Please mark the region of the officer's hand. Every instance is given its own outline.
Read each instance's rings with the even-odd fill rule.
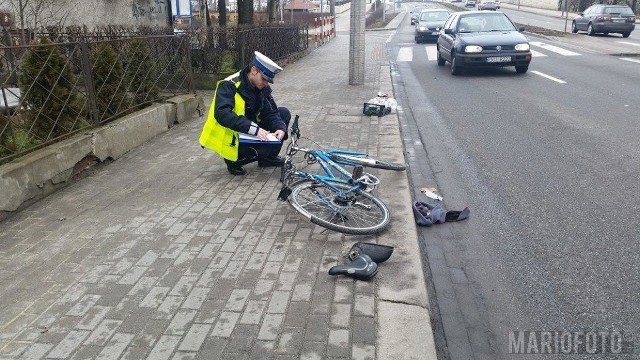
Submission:
[[[280,140],[282,140],[285,136],[286,135],[284,131],[280,130],[276,130],[274,133],[275,136]]]
[[[265,130],[259,127],[257,135],[260,140],[265,141],[268,139],[268,132]]]

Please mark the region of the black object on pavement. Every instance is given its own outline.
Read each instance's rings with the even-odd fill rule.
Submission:
[[[376,263],[381,263],[389,259],[393,252],[394,247],[385,245],[372,243],[362,242],[356,242],[351,248],[348,254],[348,258],[353,261],[358,255],[364,254],[368,256]]]
[[[431,204],[423,202],[416,202],[412,205],[416,223],[421,226],[430,226],[434,224],[464,220],[470,217],[470,210],[467,206],[461,211],[447,211],[439,204]]]
[[[329,275],[345,275],[360,280],[368,280],[372,278],[377,274],[378,268],[377,264],[367,255],[361,254],[348,263],[341,265],[336,265],[329,269]]]

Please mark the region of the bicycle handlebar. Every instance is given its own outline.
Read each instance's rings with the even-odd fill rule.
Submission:
[[[293,125],[291,127],[291,133],[292,137],[294,136],[297,138],[301,137],[300,136],[300,131],[298,123],[299,121],[299,115],[296,115],[294,119]]]

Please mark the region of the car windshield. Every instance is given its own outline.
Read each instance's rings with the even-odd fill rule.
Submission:
[[[481,13],[477,14],[462,16],[458,25],[458,32],[463,33],[477,32],[506,31],[515,31],[516,29],[509,19],[503,13],[489,14],[484,14]]]
[[[634,14],[630,7],[617,6],[619,7],[605,7],[604,12],[607,14],[618,14],[628,16],[633,16]]]
[[[434,12],[423,12],[420,16],[420,21],[429,22],[445,21],[448,17],[449,13],[445,11],[436,11]]]

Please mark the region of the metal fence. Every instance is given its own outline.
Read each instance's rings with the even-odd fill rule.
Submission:
[[[223,28],[216,27],[208,29],[206,33],[199,31],[184,33],[191,39],[192,47],[192,65],[194,73],[213,74],[223,74],[237,71],[249,62],[254,51],[259,51],[276,61],[287,58],[294,54],[307,50],[309,46],[309,30],[307,25],[291,25],[289,26],[270,26]]]
[[[159,35],[99,41],[85,37],[62,43],[50,43],[47,38],[36,39],[37,45],[4,46],[0,51],[0,164],[7,162],[25,153],[60,140],[70,135],[125,115],[153,102],[193,91],[191,66],[189,61],[190,49],[188,38],[181,36],[163,36]]]
[[[153,102],[194,91],[194,73],[211,75],[214,79],[236,71],[248,63],[254,51],[259,51],[277,61],[309,49],[309,28],[305,25],[272,26],[262,25],[255,27],[210,28],[207,32],[187,32],[176,35],[158,35],[168,32],[165,28],[135,30],[117,27],[89,30],[85,27],[42,29],[35,31],[3,32],[0,54],[0,164],[8,162],[31,151],[58,141],[88,128],[103,124],[141,108]]]

